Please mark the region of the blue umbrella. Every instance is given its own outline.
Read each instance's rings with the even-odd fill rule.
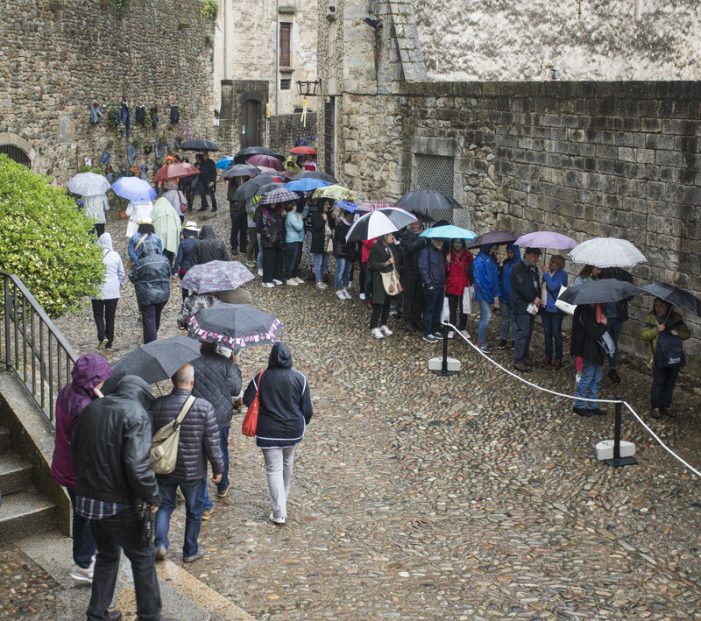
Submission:
[[[231,166],[233,162],[233,157],[224,157],[217,161],[215,165],[216,168],[221,170],[225,170]]]
[[[305,192],[314,190],[331,185],[329,182],[321,179],[307,177],[307,178],[296,179],[289,182],[286,187],[289,191]]]
[[[358,207],[355,203],[348,201],[338,201],[334,204],[339,208],[350,213],[355,213]],[[289,183],[288,186],[289,188]]]
[[[152,200],[156,197],[156,193],[152,186],[146,181],[138,177],[121,177],[111,186],[116,195],[130,201],[148,201]]]
[[[470,230],[452,225],[445,225],[428,229],[420,234],[422,237],[444,239],[463,239],[470,240],[476,238],[477,234]]]

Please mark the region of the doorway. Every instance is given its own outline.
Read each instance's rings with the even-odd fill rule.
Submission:
[[[262,103],[257,100],[249,99],[244,102],[242,112],[241,139],[241,148],[252,146],[261,146],[260,130],[260,126]]]

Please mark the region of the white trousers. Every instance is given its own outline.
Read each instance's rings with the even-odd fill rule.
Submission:
[[[262,449],[265,462],[267,479],[271,498],[272,515],[273,521],[284,521],[287,516],[286,506],[291,484],[296,446],[281,448],[276,447]]]

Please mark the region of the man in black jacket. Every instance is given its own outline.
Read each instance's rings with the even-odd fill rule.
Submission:
[[[198,240],[192,252],[191,259],[193,265],[205,264],[215,260],[226,261],[230,260],[224,243],[216,238],[216,233],[211,225],[205,223],[200,231]]]
[[[169,543],[168,534],[171,515],[176,505],[176,492],[179,486],[185,498],[186,513],[185,536],[183,550],[183,563],[193,562],[205,555],[198,547],[198,538],[201,525],[208,459],[212,467],[214,483],[220,483],[224,465],[220,444],[219,429],[215,413],[210,403],[203,399],[195,398],[181,422],[176,465],[172,474],[156,476],[162,501],[156,517],[155,534],[156,560],[165,560]],[[170,394],[156,399],[149,409],[152,420],[152,429],[154,433],[177,418],[191,394],[194,384],[194,368],[187,363],[178,370],[172,379],[174,388]]]
[[[419,236],[423,229],[423,223],[418,219],[406,228],[400,235],[400,251],[403,255],[401,281],[404,288],[403,297],[403,315],[405,328],[411,332],[423,329],[422,322],[422,312],[424,304],[421,277],[418,266],[419,254],[427,243],[427,239]]]
[[[161,600],[155,568],[153,547],[142,542],[143,522],[139,514],[139,507],[143,502],[150,506],[149,510],[155,513],[160,503],[158,487],[150,462],[150,451],[152,439],[151,426],[147,408],[153,399],[149,385],[141,377],[125,376],[119,380],[113,393],[92,402],[82,411],[73,434],[71,445],[76,471],[76,511],[91,522],[91,528],[97,547],[91,598],[87,611],[87,620],[106,620],[115,589],[122,548],[132,564],[138,619],[153,621],[160,620]]]
[[[529,371],[528,360],[529,347],[534,325],[535,313],[529,312],[528,308],[537,310],[540,305],[540,277],[537,265],[541,252],[539,248],[526,248],[523,260],[514,266],[511,273],[511,306],[513,326],[514,346],[514,367],[521,372]]]
[[[212,205],[211,212],[217,212],[216,191],[216,177],[217,173],[215,163],[209,156],[209,152],[203,151],[200,169],[200,179],[199,188],[201,205],[198,211],[206,211],[208,207],[207,195],[210,197]]]

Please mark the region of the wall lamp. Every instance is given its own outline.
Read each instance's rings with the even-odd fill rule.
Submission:
[[[371,17],[365,17],[363,20],[364,22],[375,30],[379,30],[383,28],[383,26],[382,22],[378,19]]]

